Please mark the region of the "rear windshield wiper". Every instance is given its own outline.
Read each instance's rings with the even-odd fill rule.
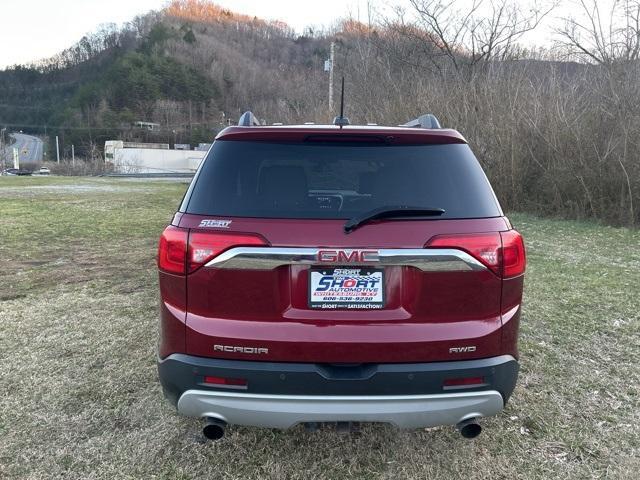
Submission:
[[[384,218],[403,217],[414,217],[439,216],[445,213],[445,209],[440,208],[420,207],[404,206],[384,206],[365,212],[350,219],[345,223],[344,228],[345,233],[349,233],[364,224],[372,220]]]

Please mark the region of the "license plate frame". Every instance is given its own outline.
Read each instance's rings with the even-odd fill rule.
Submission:
[[[375,310],[385,308],[385,278],[384,269],[380,268],[361,267],[313,267],[309,269],[308,290],[308,305],[310,309],[325,310]],[[330,285],[324,294],[320,287],[325,288]],[[355,282],[353,287],[343,285]],[[342,286],[335,282],[342,279]]]

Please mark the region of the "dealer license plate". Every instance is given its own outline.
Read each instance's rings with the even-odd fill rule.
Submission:
[[[360,268],[329,268],[325,269],[311,269],[309,283],[309,308],[324,309],[379,309],[384,307],[384,275],[382,269]]]

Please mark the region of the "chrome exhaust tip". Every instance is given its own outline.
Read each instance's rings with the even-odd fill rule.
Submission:
[[[476,418],[473,418],[462,421],[455,426],[463,437],[468,439],[472,439],[478,436],[482,432],[482,428],[477,422]]]
[[[205,425],[203,428],[202,432],[205,438],[215,441],[220,439],[224,436],[227,423],[222,420],[215,418],[211,417],[207,417]]]

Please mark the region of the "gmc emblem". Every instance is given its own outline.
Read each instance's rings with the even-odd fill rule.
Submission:
[[[318,261],[325,263],[338,263],[342,264],[351,263],[360,263],[377,262],[379,259],[377,250],[322,250],[318,252]]]

